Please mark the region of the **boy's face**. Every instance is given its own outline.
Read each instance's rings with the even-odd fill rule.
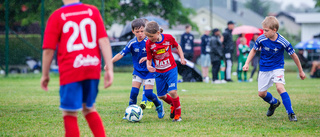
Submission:
[[[264,25],[263,26],[264,35],[268,38],[273,38],[275,35],[277,31],[275,30],[277,29],[273,29],[273,30],[268,27]]]
[[[159,37],[160,32],[158,31],[157,33],[153,34],[146,32],[145,31],[145,35],[149,38],[148,39],[153,42],[157,42],[157,41]]]
[[[142,26],[139,28],[134,28],[136,29],[132,30],[133,34],[137,37],[138,40],[143,40],[146,36],[144,33],[144,27]]]

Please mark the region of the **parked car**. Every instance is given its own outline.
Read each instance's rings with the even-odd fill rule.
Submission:
[[[199,39],[195,39],[194,42],[194,55],[192,60],[191,60],[192,62],[197,64],[200,65],[201,63],[200,54],[201,56],[201,48],[200,43],[201,45],[201,40]],[[177,53],[178,54],[176,49],[173,49],[172,51],[173,53]]]
[[[126,41],[122,41],[118,42],[111,42],[110,44],[112,49],[112,53],[113,57],[125,48],[125,47],[128,42]],[[131,66],[133,65],[132,60],[132,56],[131,54],[127,54],[127,55],[123,57],[123,58],[113,64],[116,66]]]

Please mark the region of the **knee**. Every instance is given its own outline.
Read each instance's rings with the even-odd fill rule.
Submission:
[[[268,92],[260,92],[258,93],[259,97],[263,98],[266,97],[267,93]]]
[[[92,108],[88,108],[84,106],[82,112],[84,116],[85,116],[90,113],[96,111],[95,107],[93,106]]]
[[[159,96],[157,97],[163,100],[167,99],[166,98],[166,96]]]
[[[62,112],[63,116],[72,116],[77,117],[77,112],[68,111],[64,111]]]
[[[177,98],[178,97],[177,92],[177,90],[173,90],[169,92],[170,96],[173,98]]]

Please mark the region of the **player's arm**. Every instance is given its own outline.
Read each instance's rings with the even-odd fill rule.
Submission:
[[[112,59],[112,53],[110,43],[108,37],[103,37],[98,40],[98,42],[100,46],[103,57],[104,60],[106,65],[105,64],[104,70],[105,68],[104,83],[104,87],[106,88],[110,86],[113,82],[113,63],[111,59]]]
[[[139,60],[139,64],[140,64],[147,60],[147,57],[143,57]]]
[[[146,61],[147,68],[149,72],[155,72],[156,70],[152,65],[152,57],[153,59],[152,55],[152,51],[150,50],[150,46],[147,42],[146,44],[146,48],[147,56],[147,63]]]
[[[179,44],[176,48],[180,57],[181,61],[182,66],[183,65],[186,65],[186,60],[185,62],[184,54],[180,45]]]
[[[146,62],[147,66],[147,68],[149,72],[153,72],[152,73],[156,71],[156,70],[152,65],[152,60],[147,60],[147,64]]]
[[[302,80],[304,80],[306,76],[305,77],[305,73],[304,73],[299,59],[297,55],[295,54],[297,53],[294,53],[290,55],[291,57],[294,61],[297,66],[299,71],[299,75]]]
[[[46,91],[48,90],[48,85],[50,78],[49,74],[50,68],[51,63],[53,58],[54,52],[54,50],[52,49],[45,49],[43,50],[42,61],[42,75],[40,83],[41,84],[41,88]]]
[[[257,49],[252,48],[252,49],[249,54],[244,66],[243,67],[243,71],[248,71],[249,69],[249,64],[255,55],[257,51],[255,50]]]
[[[119,60],[124,57],[124,56],[119,53],[115,55],[112,59],[112,63],[114,63],[118,61]]]

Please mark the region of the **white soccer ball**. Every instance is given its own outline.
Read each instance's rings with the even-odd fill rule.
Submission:
[[[137,122],[141,120],[143,116],[143,110],[137,105],[131,105],[127,107],[126,110],[125,116],[128,121],[133,122]]]

